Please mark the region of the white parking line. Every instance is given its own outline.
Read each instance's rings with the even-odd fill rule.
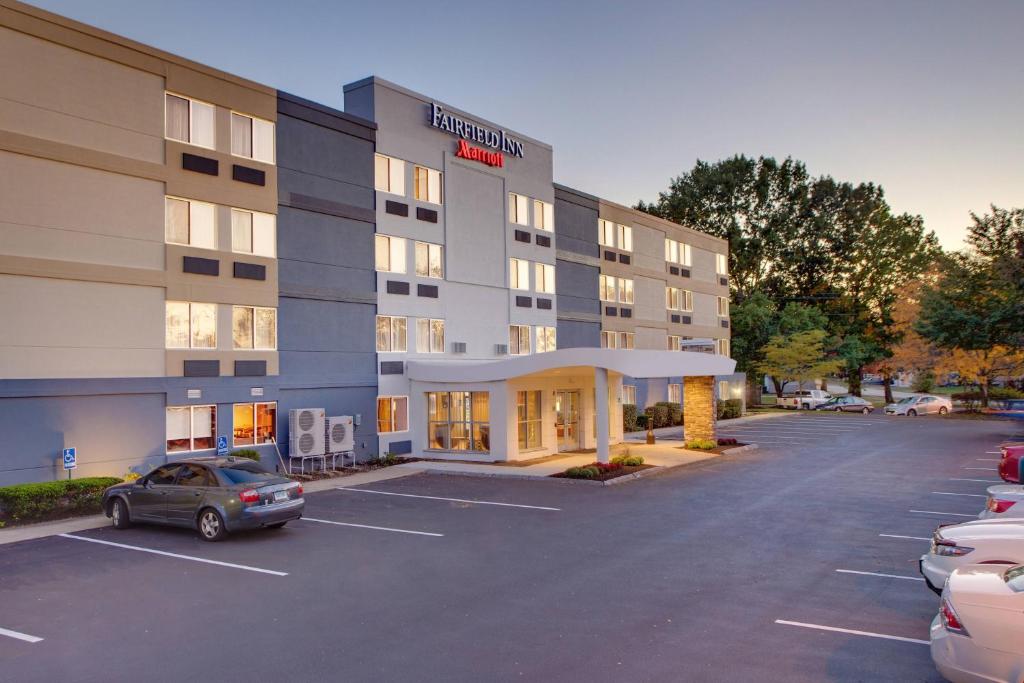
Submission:
[[[972,482],[987,483],[998,484],[1005,483],[1000,480],[984,480],[980,479],[958,478],[949,478],[950,480],[955,481],[963,481]]]
[[[873,572],[841,569],[834,570],[838,573],[872,576],[887,578],[901,579],[905,580],[924,581],[923,577],[915,577]]]
[[[984,453],[987,454],[997,454],[1002,455],[1001,451],[988,451]]]
[[[794,626],[811,629],[834,632],[877,638],[924,645],[930,645],[930,641],[884,634],[841,628],[822,625],[783,620],[776,619],[774,623],[778,624]]]
[[[0,628],[0,636],[5,636],[31,643],[41,642],[44,638],[37,637],[11,630]]]
[[[164,556],[220,566],[279,576],[287,576],[287,572],[282,572],[203,558],[157,550],[148,548],[124,544],[70,534],[64,533],[58,535],[65,538],[143,552]]]
[[[327,524],[351,527],[400,533],[433,537],[443,537],[445,534],[393,528],[351,523],[347,523],[335,521],[312,518],[304,516],[300,519],[306,521]]]
[[[879,534],[880,537],[915,540],[930,541],[933,539],[926,537],[921,537],[901,535],[888,534]]]
[[[999,459],[998,459],[976,458],[976,461],[989,462],[998,462],[1001,460]]]
[[[996,468],[992,468],[972,467],[962,467],[966,470],[983,471],[996,472],[999,470]]]
[[[977,518],[977,515],[969,514],[956,513],[935,511],[919,510],[912,509],[908,512],[914,513],[931,514],[935,515],[952,516],[964,517],[973,518]]]
[[[944,492],[932,491],[931,494],[942,495],[958,496],[969,497],[976,497],[987,498],[987,496],[982,494],[955,493],[951,492]]]
[[[551,511],[561,511],[560,508],[498,502],[469,499],[450,498],[444,497],[402,493],[341,487],[336,490],[355,492],[404,497],[436,500],[484,505],[488,505]]]

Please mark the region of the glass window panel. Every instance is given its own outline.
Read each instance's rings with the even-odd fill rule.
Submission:
[[[389,184],[391,193],[401,195],[405,194],[404,184],[405,178],[404,165],[404,161],[399,159],[389,158]]]
[[[393,431],[392,410],[391,398],[378,398],[377,405],[377,412],[378,432],[383,433]]]
[[[232,209],[232,247],[233,251],[243,253],[253,253],[253,215],[251,212]]]
[[[408,431],[408,411],[407,407],[408,401],[408,397],[396,397],[393,399],[394,405],[394,419],[395,431]]]
[[[255,308],[255,326],[254,345],[255,349],[272,350],[276,349],[276,309],[272,308]]]
[[[429,264],[430,258],[429,254],[430,250],[428,243],[419,242],[415,242],[415,274],[419,276],[425,277],[429,276]]]
[[[253,308],[249,307],[234,306],[232,314],[233,348],[238,349],[252,349],[254,340],[253,333],[253,319],[254,315]]]
[[[377,316],[376,321],[376,350],[379,352],[387,352],[391,351],[390,317],[384,316]]]
[[[167,197],[165,201],[165,240],[169,243],[187,245],[189,241],[189,201]]]
[[[194,406],[192,409],[192,420],[193,450],[209,449],[215,447],[216,406]]]
[[[547,327],[546,330],[547,343],[548,351],[552,351],[556,350],[557,346],[556,342],[557,340],[557,329],[554,327]]]
[[[429,256],[429,277],[438,278],[443,278],[443,268],[442,247],[439,245],[430,245]]]
[[[252,234],[252,252],[257,255],[268,257],[272,258],[276,256],[276,215],[258,212],[252,214],[253,225]]]
[[[388,158],[379,154],[375,154],[375,190],[388,191],[390,186],[389,167]]]
[[[406,273],[406,240],[403,238],[390,237],[389,240],[390,258],[391,272]]]
[[[184,142],[189,142],[189,103],[187,99],[169,94],[165,94],[165,137]]]
[[[449,434],[448,426],[448,422],[430,422],[428,428],[429,448],[435,449],[448,450],[449,446],[448,438]]]
[[[189,348],[189,303],[173,302],[167,301],[166,306],[166,348]]]
[[[191,106],[190,136],[192,144],[213,149],[215,145],[215,106],[193,100]]]
[[[203,202],[189,201],[189,208],[190,219],[189,240],[190,246],[212,249],[216,247],[216,209],[215,205]]]
[[[268,164],[273,164],[275,160],[274,123],[259,119],[253,119],[252,123],[253,129],[252,134],[253,154],[253,158]]]
[[[554,204],[544,202],[544,229],[550,231],[554,231],[554,219],[553,215],[554,209]]]
[[[174,452],[187,451],[191,449],[190,428],[190,407],[167,407],[166,412],[166,449],[168,453]]]
[[[420,166],[414,166],[414,198],[425,202],[428,198],[428,188],[427,169]]]
[[[431,320],[430,323],[431,327],[430,346],[431,353],[443,353],[445,344],[444,337],[444,326],[445,324],[443,320]]]
[[[191,336],[193,348],[216,348],[216,319],[217,305],[206,303],[190,303],[191,313]]]
[[[375,236],[375,266],[376,270],[386,272],[390,270],[390,250],[389,237],[379,234]]]
[[[392,337],[392,350],[398,352],[405,352],[407,349],[407,322],[406,318],[400,317],[394,317],[391,319]]]
[[[681,254],[680,252],[681,260],[681,264],[685,266],[691,266],[691,249],[690,245],[686,244],[680,244]]]
[[[430,353],[430,321],[427,319],[417,319],[416,324],[416,353]]]
[[[428,193],[429,201],[438,204],[442,204],[442,176],[441,172],[433,170],[428,170]]]
[[[254,404],[235,404],[233,407],[233,440],[235,446],[244,445],[255,445],[254,432]]]
[[[256,444],[269,443],[273,440],[276,441],[276,403],[260,403],[256,405]]]
[[[231,117],[231,152],[235,155],[250,158],[252,157],[252,118],[232,112]]]
[[[540,228],[544,228],[544,217],[543,202],[539,200],[534,200],[533,204],[534,220],[534,227]]]

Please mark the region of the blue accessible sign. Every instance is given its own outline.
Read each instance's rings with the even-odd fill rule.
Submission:
[[[63,461],[63,469],[69,471],[77,467],[77,462],[76,449],[73,447],[63,449],[62,453]]]
[[[226,436],[221,435],[217,437],[217,456],[226,456],[228,453],[228,440]]]

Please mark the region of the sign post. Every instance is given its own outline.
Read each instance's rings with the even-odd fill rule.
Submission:
[[[228,453],[228,440],[226,436],[222,435],[217,437],[217,456],[226,456]]]
[[[64,470],[67,471],[69,481],[71,478],[71,471],[77,467],[77,462],[76,447],[64,448],[62,452],[63,466]]]

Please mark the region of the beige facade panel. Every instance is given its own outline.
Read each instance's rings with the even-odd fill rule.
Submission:
[[[633,238],[633,255],[632,262],[638,268],[664,272],[665,268],[665,235],[663,231],[653,229],[638,224],[633,226],[632,234]]]
[[[164,199],[162,183],[23,155],[0,152],[0,254],[160,270],[164,268],[163,243]]]
[[[666,317],[666,306],[665,281],[641,276],[634,276],[634,295],[633,318],[637,320],[653,321],[664,324]]]
[[[668,333],[665,328],[645,327],[637,326],[635,330],[635,348],[640,349],[667,350],[667,337]]]
[[[260,257],[247,254],[234,254],[220,250],[210,250],[171,244],[166,247],[167,270],[166,275],[167,300],[221,303],[270,307],[276,308],[278,304],[278,272],[276,259]],[[219,275],[215,276],[187,273],[182,270],[185,256],[219,260]],[[266,266],[266,280],[253,280],[234,277],[234,261]]]
[[[174,196],[269,213],[277,214],[277,168],[273,165],[264,164],[254,160],[233,156],[227,151],[211,150],[167,139],[166,144],[167,165],[165,173],[167,194]],[[213,176],[182,169],[182,153],[217,159],[219,163],[219,175]],[[264,171],[266,175],[264,187],[233,180],[231,167],[235,164]],[[224,126],[218,126],[218,140],[223,133]],[[222,112],[218,110],[218,122]]]
[[[138,377],[163,375],[164,363],[164,291],[159,288],[8,275],[0,275],[0,318],[5,322],[0,328],[0,378]]]
[[[220,376],[233,376],[235,360],[245,361],[250,360],[266,362],[267,375],[279,375],[279,369],[278,353],[274,351],[235,351],[223,349],[197,350],[176,350],[166,350],[165,356],[166,360],[162,359],[159,375],[164,375],[166,366],[166,377],[180,377],[184,375],[184,361],[189,360],[218,360],[220,364]],[[251,377],[253,381],[258,383],[259,377]],[[230,335],[226,342],[230,347]]]

